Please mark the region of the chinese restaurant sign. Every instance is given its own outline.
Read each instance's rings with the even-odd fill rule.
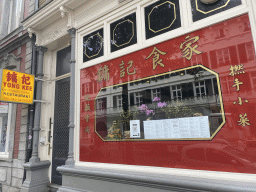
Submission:
[[[31,104],[33,103],[34,89],[34,75],[8,70],[4,69],[0,71],[1,75],[1,87],[0,100],[5,102],[22,103],[27,104]]]
[[[200,30],[157,44],[127,55],[80,70],[80,161],[150,166],[168,167],[249,173],[256,173],[255,163],[256,159],[256,103],[256,65],[254,45],[248,15],[246,14]]]

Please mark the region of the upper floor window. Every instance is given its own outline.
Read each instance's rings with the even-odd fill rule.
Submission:
[[[176,85],[172,86],[172,98],[175,99],[181,99],[182,98],[182,94],[181,85]]]
[[[216,53],[217,57],[217,61],[220,66],[224,64],[229,64],[230,62],[230,55],[229,50],[228,48],[224,48],[224,49],[217,50]]]
[[[192,58],[192,65],[202,64],[202,55],[194,55]]]
[[[203,96],[207,95],[206,94],[206,92],[205,81],[198,81],[200,82],[195,82],[196,95],[200,97]]]
[[[2,7],[1,23],[0,28],[1,28],[0,39],[14,30],[19,26],[22,19],[23,1],[24,0],[7,0],[3,2]]]
[[[223,28],[219,28],[215,30],[215,37],[216,39],[225,37],[224,29]]]
[[[160,88],[156,88],[158,89],[154,89],[152,90],[153,98],[154,99],[155,97],[159,97],[160,98],[161,97],[161,93]]]
[[[244,26],[244,31],[250,31],[251,29],[249,21],[244,21],[244,25],[243,28]]]
[[[106,98],[99,98],[101,99],[97,99],[96,104],[97,110],[102,110],[106,109]]]
[[[47,0],[38,0],[38,7],[40,8],[48,2]]]
[[[11,107],[12,104],[11,104],[0,102],[0,158],[2,154],[3,155],[4,155],[8,153],[9,133],[10,131]]]
[[[255,54],[253,42],[249,42],[245,44],[246,52],[248,61],[249,60],[254,60]]]

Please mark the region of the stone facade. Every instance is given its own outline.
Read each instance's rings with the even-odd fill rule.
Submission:
[[[23,184],[25,176],[24,168],[23,166],[26,160],[27,153],[28,131],[29,105],[23,104],[12,104],[12,111],[9,140],[9,151],[8,157],[4,158],[0,158],[0,182],[3,192],[18,192]],[[11,32],[0,40],[0,67],[1,69],[9,65],[13,64],[17,67],[11,70],[28,73],[31,73],[32,43],[27,32],[23,30],[21,24],[20,24],[18,28]],[[22,18],[25,19],[27,16],[35,11],[36,1],[25,0],[23,6]]]

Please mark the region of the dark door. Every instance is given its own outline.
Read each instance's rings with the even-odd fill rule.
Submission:
[[[55,103],[54,120],[53,141],[52,163],[52,183],[58,184],[61,185],[62,183],[62,179],[61,174],[55,169],[59,166],[64,165],[66,160],[67,160],[68,155],[69,137],[69,130],[68,126],[69,122],[69,112],[70,90],[70,78],[66,78],[56,82],[55,97]]]
[[[55,88],[55,97],[54,116],[53,139],[52,163],[52,178],[51,182],[57,184],[62,185],[62,177],[60,173],[55,169],[59,166],[64,165],[66,160],[68,156],[69,138],[69,127],[68,129],[69,121],[70,95],[70,78],[69,77],[56,81]],[[57,52],[57,56],[56,77],[61,76],[70,72],[70,55],[71,51],[70,46],[66,48]]]

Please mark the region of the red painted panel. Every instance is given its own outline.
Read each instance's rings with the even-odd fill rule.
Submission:
[[[194,32],[121,57],[104,63],[81,70],[80,121],[80,161],[123,164],[181,168],[222,171],[249,173],[256,173],[256,118],[255,104],[256,94],[256,72],[255,53],[251,30],[248,25],[249,21],[248,15],[243,15],[224,22]],[[218,73],[220,78],[220,85],[222,96],[226,121],[224,125],[211,140],[153,141],[104,141],[95,133],[95,123],[97,123],[97,129],[100,135],[104,138],[107,134],[106,117],[102,116],[102,119],[95,120],[94,114],[95,106],[94,101],[101,88],[168,72],[192,66],[197,64],[201,64]],[[181,50],[181,44],[186,41],[188,35],[192,38],[199,36],[199,40],[195,39],[190,46],[187,51],[193,50],[193,55],[191,60],[188,59],[189,51],[185,58],[183,52],[185,44]],[[148,60],[147,58],[155,47],[162,52],[157,60],[155,68],[153,62],[154,53]],[[136,68],[136,74],[129,75],[127,71],[128,61],[133,61],[133,65],[129,70],[129,74]],[[121,68],[120,65],[124,60],[125,73],[124,77],[120,77]],[[106,108],[114,100],[110,100],[101,108]],[[99,78],[99,72],[101,70],[102,79]],[[233,67],[236,74],[231,74]],[[107,72],[104,77],[104,66]],[[219,36],[221,30],[223,32],[222,36]],[[222,111],[213,111],[211,112],[218,113]]]

